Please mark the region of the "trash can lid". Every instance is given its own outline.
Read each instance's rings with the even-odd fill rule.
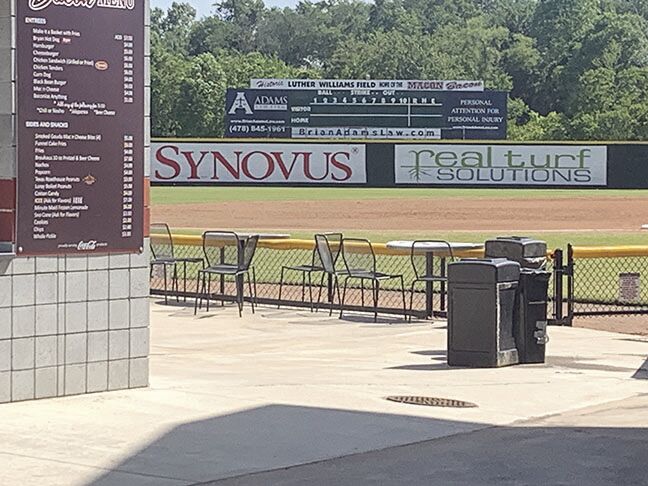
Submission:
[[[485,241],[485,254],[490,257],[503,257],[511,259],[532,258],[546,258],[547,248],[546,242],[527,237],[513,236],[508,236],[504,237],[498,237],[492,240]]]
[[[461,282],[468,283],[490,283],[494,284],[504,282],[518,282],[520,274],[520,263],[503,258],[482,258],[480,259],[463,259],[448,265],[448,276],[449,284]]]

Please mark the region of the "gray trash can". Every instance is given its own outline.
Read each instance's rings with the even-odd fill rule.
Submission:
[[[485,256],[492,258],[506,258],[520,264],[522,268],[520,278],[514,322],[514,334],[520,363],[545,363],[545,345],[548,340],[546,328],[547,320],[548,283],[550,279],[550,273],[545,271],[547,249],[546,242],[526,237],[512,236],[506,236],[486,241],[485,248]]]
[[[544,267],[546,263],[547,247],[546,242],[525,237],[515,236],[507,236],[503,237],[499,237],[493,240],[489,240],[485,242],[485,258],[506,258],[510,260],[518,262],[522,268],[540,269]]]
[[[514,334],[520,363],[545,363],[545,346],[548,341],[547,330],[547,315],[548,285],[551,274],[541,270],[521,269],[520,282],[516,312],[514,319]]]
[[[520,264],[504,259],[466,259],[448,265],[448,365],[453,366],[482,367],[499,367],[518,363],[518,356],[513,333],[514,316],[520,273]]]

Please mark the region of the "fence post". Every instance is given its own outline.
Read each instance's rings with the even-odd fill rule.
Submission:
[[[557,249],[553,252],[554,284],[554,310],[553,312],[555,321],[562,325],[563,321],[563,274],[564,270],[563,263],[563,249]]]
[[[568,278],[567,299],[567,310],[566,325],[571,326],[573,325],[574,309],[574,281],[575,277],[574,266],[574,259],[573,246],[570,244],[568,244],[567,249],[567,269],[566,273]]]

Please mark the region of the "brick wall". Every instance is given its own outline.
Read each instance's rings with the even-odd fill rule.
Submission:
[[[15,69],[13,61],[15,50],[15,0],[0,0],[0,403],[146,386],[148,382],[149,324],[149,270],[148,237],[144,243],[145,253],[135,255],[119,254],[95,256],[64,256],[20,258],[8,254],[12,245],[15,198],[13,190],[16,170],[15,131]],[[140,154],[148,177],[149,132],[150,123],[148,99],[146,105],[146,154]],[[150,93],[148,46],[146,52],[146,96]],[[149,17],[147,13],[147,41]]]

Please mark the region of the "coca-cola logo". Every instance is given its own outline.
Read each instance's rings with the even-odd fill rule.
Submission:
[[[92,251],[96,250],[97,246],[97,241],[95,240],[83,241],[83,240],[78,242],[77,246],[77,250],[82,251]]]
[[[78,7],[82,7],[90,9],[96,6],[99,7],[120,9],[127,10],[133,10],[135,7],[135,0],[29,0],[29,8],[34,11],[40,11],[45,9],[52,5],[62,6],[71,8]]]

